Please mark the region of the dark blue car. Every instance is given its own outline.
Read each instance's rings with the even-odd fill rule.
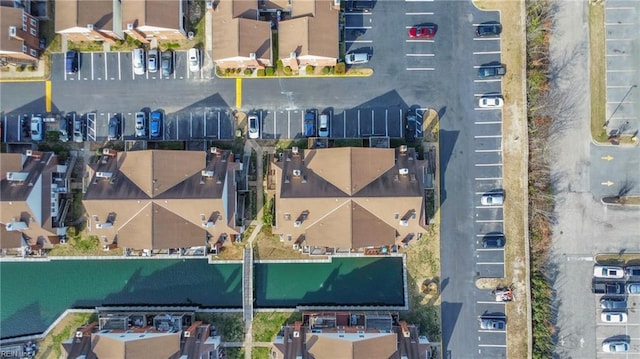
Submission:
[[[150,120],[150,136],[153,138],[157,138],[161,136],[162,113],[158,111],[155,111],[151,113]]]
[[[304,121],[304,132],[306,137],[315,137],[316,135],[315,126],[316,128],[316,116],[315,112],[311,111],[310,111],[305,114]]]
[[[66,56],[65,67],[67,75],[68,74],[73,74],[77,72],[78,72],[79,64],[79,54],[78,52],[74,50],[69,50],[71,51],[67,51]]]

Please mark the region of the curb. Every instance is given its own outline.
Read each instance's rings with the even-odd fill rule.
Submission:
[[[296,76],[292,75],[289,76],[285,75],[276,75],[256,77],[250,76],[221,76],[216,72],[214,72],[214,76],[221,79],[245,79],[249,80],[282,79],[294,79],[317,78],[350,78],[354,77],[357,78],[370,77],[374,75],[373,69],[371,69],[371,73],[359,74],[350,74],[346,73],[343,75],[300,75]]]

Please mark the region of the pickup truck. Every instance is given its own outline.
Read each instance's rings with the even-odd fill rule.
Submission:
[[[592,289],[593,293],[598,294],[602,294],[617,295],[615,294],[624,295],[625,293],[625,288],[624,283],[620,282],[602,282],[593,280],[592,285]]]
[[[478,77],[483,78],[496,77],[500,77],[505,75],[506,71],[506,69],[503,64],[498,64],[494,65],[493,64],[489,65],[483,65],[479,67],[478,72]]]

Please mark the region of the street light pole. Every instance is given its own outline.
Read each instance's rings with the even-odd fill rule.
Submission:
[[[607,119],[603,127],[606,128],[610,122],[610,121],[614,115],[620,107],[626,98],[630,93],[633,88],[637,87],[637,85],[635,84],[633,85],[632,85],[623,97],[621,101],[620,102],[614,110],[610,116],[609,119]]]

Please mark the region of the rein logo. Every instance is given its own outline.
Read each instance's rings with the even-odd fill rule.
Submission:
[[[20,346],[15,346],[11,347],[6,347],[0,348],[0,358],[20,358],[24,357],[22,347]]]

